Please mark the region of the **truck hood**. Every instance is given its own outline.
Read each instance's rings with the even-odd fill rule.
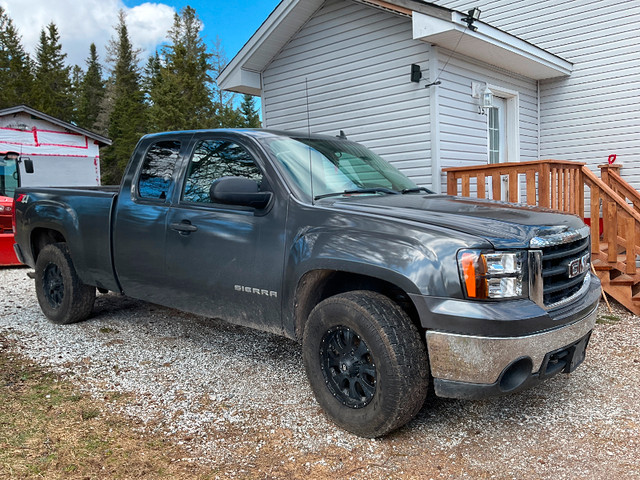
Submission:
[[[545,208],[480,199],[433,194],[427,195],[408,194],[406,195],[355,195],[333,199],[333,208],[345,211],[350,211],[389,217],[441,227],[471,235],[487,240],[497,249],[528,248],[534,238],[538,239],[582,228],[585,224],[577,216],[561,213]]]

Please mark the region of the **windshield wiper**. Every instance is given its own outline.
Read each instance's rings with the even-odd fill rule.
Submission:
[[[396,191],[385,187],[373,187],[369,188],[365,188],[345,190],[340,192],[336,192],[319,195],[315,196],[313,200],[318,200],[324,198],[335,196],[354,194],[382,193],[393,194],[397,194],[401,193]]]
[[[422,191],[426,192],[426,193],[430,194],[435,193],[424,187],[416,187],[414,188],[410,188],[404,189],[400,192],[403,194],[414,193],[418,193]]]

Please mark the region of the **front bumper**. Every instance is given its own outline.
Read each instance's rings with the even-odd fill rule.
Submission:
[[[525,336],[505,337],[486,337],[434,331],[427,331],[426,337],[431,369],[436,395],[455,398],[481,398],[522,389],[562,371],[570,372],[582,362],[590,334],[594,327],[596,319],[596,307],[588,314],[576,322],[550,330]]]

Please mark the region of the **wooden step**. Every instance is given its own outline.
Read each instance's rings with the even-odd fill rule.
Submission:
[[[636,282],[635,281],[632,277],[626,274],[622,274],[610,280],[610,284],[615,285],[632,285]]]
[[[595,259],[592,263],[596,271],[604,271],[611,270],[613,269],[615,264],[614,263],[610,263],[600,259]]]

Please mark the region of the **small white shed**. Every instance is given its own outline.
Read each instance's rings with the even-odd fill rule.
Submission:
[[[85,186],[100,185],[100,147],[112,144],[110,139],[102,136],[38,111],[25,105],[21,105],[0,110],[0,152],[11,151],[19,153],[22,159],[29,158],[33,161],[34,173],[24,172],[24,163],[20,164],[22,186]]]

